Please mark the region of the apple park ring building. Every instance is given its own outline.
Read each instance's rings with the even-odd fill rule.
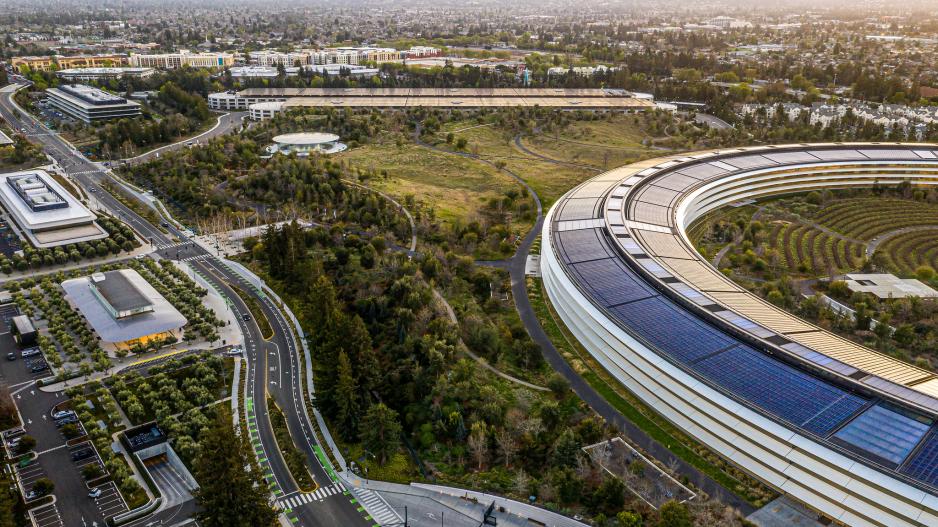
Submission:
[[[690,436],[771,487],[841,524],[871,526],[938,526],[938,375],[844,339],[771,305],[725,277],[694,249],[685,230],[705,213],[724,206],[764,197],[819,189],[890,184],[938,185],[938,145],[882,143],[838,143],[749,147],[676,155],[643,161],[603,173],[573,188],[550,208],[542,230],[541,271],[545,289],[554,309],[585,349],[626,388]]]

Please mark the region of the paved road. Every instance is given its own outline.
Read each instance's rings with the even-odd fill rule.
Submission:
[[[137,164],[145,162],[155,158],[167,152],[184,148],[190,145],[204,144],[209,142],[211,139],[237,131],[242,127],[243,119],[247,116],[247,112],[238,112],[226,113],[219,116],[215,125],[210,129],[203,133],[191,138],[155,149],[134,157],[121,160],[122,163]]]
[[[248,357],[249,378],[254,382],[250,394],[254,401],[260,439],[274,479],[285,493],[295,491],[295,484],[277,447],[266,411],[266,395],[269,390],[284,410],[293,438],[305,438],[301,445],[318,483],[324,486],[331,483],[313,453],[314,438],[309,417],[305,411],[305,395],[301,384],[296,341],[282,313],[265,296],[250,288],[244,289],[259,303],[270,321],[275,333],[270,341],[264,340],[255,321],[241,321]],[[30,140],[41,145],[83,188],[87,192],[92,192],[98,202],[131,226],[158,248],[157,255],[167,258],[179,258],[190,263],[210,282],[227,296],[238,313],[247,313],[248,309],[230,287],[241,279],[196,244],[186,244],[186,235],[169,223],[164,232],[137,214],[100,187],[103,180],[111,180],[111,184],[120,185],[107,170],[87,159],[56,134],[46,129],[31,117],[16,109],[10,97],[20,86],[10,85],[0,89],[0,116],[18,130],[23,129]],[[309,503],[296,510],[297,526],[367,525],[357,507],[339,494],[337,499]],[[170,517],[177,521],[190,517],[195,508],[193,501],[188,501],[152,517],[149,521]],[[66,525],[81,524],[73,513],[74,522],[66,521]],[[72,511],[59,509],[67,519]],[[230,114],[229,119],[236,119],[236,114]]]
[[[732,125],[721,119],[713,115],[702,113],[697,113],[695,117],[695,122],[709,126],[711,128],[720,130],[727,129],[731,129]]]
[[[247,374],[248,395],[252,400],[258,422],[266,421],[268,425],[259,427],[261,442],[273,469],[275,482],[283,493],[280,499],[295,496],[299,490],[280,455],[272,455],[277,448],[269,423],[266,394],[270,392],[286,417],[291,435],[296,441],[306,457],[314,479],[319,486],[326,487],[332,484],[328,474],[316,458],[313,445],[317,443],[310,420],[305,409],[299,351],[288,322],[282,313],[266,295],[261,295],[239,275],[214,258],[192,260],[193,266],[207,276],[215,279],[222,292],[231,299],[245,335],[249,367]],[[342,493],[330,496],[322,501],[312,501],[293,509],[300,521],[293,525],[353,525],[369,525]],[[255,319],[245,321],[242,315],[251,313],[239,296],[231,288],[237,287],[255,299],[274,330],[271,340],[264,340]]]
[[[755,510],[752,506],[703,473],[674,455],[671,451],[650,437],[642,430],[624,416],[599,394],[566,362],[542,328],[528,298],[524,270],[526,256],[533,241],[543,224],[541,217],[511,261],[509,269],[514,300],[521,319],[531,337],[540,347],[547,362],[569,382],[573,391],[608,422],[616,426],[623,434],[652,456],[667,465],[676,467],[677,473],[688,477],[689,481],[712,497],[740,510],[746,515]],[[550,243],[545,240],[541,243]]]

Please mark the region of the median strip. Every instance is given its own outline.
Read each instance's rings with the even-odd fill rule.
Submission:
[[[272,398],[268,396],[268,408],[271,425],[278,447],[287,466],[293,478],[301,492],[311,492],[316,490],[317,486],[307,466],[305,456],[299,451],[290,435],[285,416]]]

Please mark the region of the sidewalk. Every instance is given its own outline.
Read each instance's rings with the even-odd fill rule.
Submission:
[[[408,515],[413,522],[421,517],[439,512],[439,506],[433,511],[421,510],[428,508],[425,502],[421,505],[423,499],[429,500],[449,511],[446,515],[447,524],[451,518],[455,526],[461,521],[474,521],[476,526],[482,521],[485,511],[491,503],[495,502],[495,515],[499,525],[518,526],[530,526],[532,521],[550,527],[587,527],[587,524],[545,509],[513,500],[479,492],[444,486],[416,483],[408,485],[371,480],[365,480],[346,471],[343,476],[350,488],[360,488],[377,492],[389,502],[398,514],[404,514],[396,505],[401,504],[408,504]],[[418,509],[412,511],[411,507]]]

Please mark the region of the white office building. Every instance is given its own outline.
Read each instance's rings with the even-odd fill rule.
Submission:
[[[234,55],[230,53],[217,53],[211,52],[193,53],[188,50],[180,50],[176,53],[150,54],[145,55],[137,54],[130,55],[129,60],[130,65],[134,67],[144,67],[164,69],[175,69],[185,66],[196,68],[220,68],[229,67],[234,64]]]
[[[400,61],[400,52],[395,49],[391,48],[353,47],[342,47],[340,48],[329,48],[312,52],[311,56],[313,64],[319,65],[324,64],[346,64],[357,65],[366,62],[372,62],[379,63]]]
[[[127,349],[172,337],[179,338],[181,329],[188,320],[134,269],[121,269],[63,281],[61,285],[65,291],[67,301],[83,315],[108,350]]]
[[[45,90],[51,105],[65,114],[87,123],[98,121],[130,117],[135,117],[141,115],[141,108],[139,103],[124,98],[87,85],[71,84]]]
[[[110,68],[72,68],[60,70],[56,72],[56,76],[69,82],[84,82],[126,78],[147,78],[156,72],[153,68],[143,67],[112,67]]]
[[[279,76],[279,72],[277,66],[244,66],[240,67],[233,67],[229,69],[232,79],[239,81],[250,79],[273,79]],[[297,76],[299,72],[300,68],[296,67],[285,67],[284,69],[286,76]]]
[[[290,52],[282,52],[267,50],[248,52],[250,62],[258,66],[276,66],[281,64],[290,67],[298,65],[303,66],[312,64],[311,59],[311,51],[305,50]]]
[[[68,192],[45,171],[35,169],[27,171],[0,174],[0,202],[11,218],[18,234],[25,238],[34,246],[39,248],[54,247],[67,244],[106,238],[108,234],[95,221],[97,217]]]

